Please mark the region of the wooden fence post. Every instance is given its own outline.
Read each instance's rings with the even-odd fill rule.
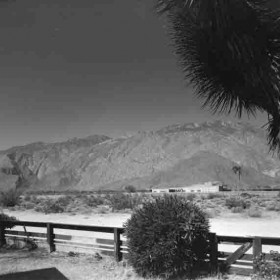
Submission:
[[[118,262],[122,260],[121,245],[120,234],[120,230],[118,228],[114,228],[114,253],[116,261]]]
[[[211,233],[209,234],[210,248],[210,266],[211,272],[212,274],[216,274],[218,271],[218,241],[217,237],[215,233]]]
[[[53,225],[51,223],[47,223],[47,241],[49,245],[49,249],[50,253],[54,251],[55,251],[54,236]]]
[[[261,237],[254,237],[253,242],[253,260],[257,257],[262,253],[262,244]],[[253,272],[256,273],[256,266],[254,263]]]
[[[0,247],[1,247],[6,244],[5,233],[5,227],[3,221],[0,225]]]

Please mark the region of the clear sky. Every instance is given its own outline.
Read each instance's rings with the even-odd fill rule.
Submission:
[[[104,134],[114,137],[142,130],[152,130],[176,123],[199,122],[221,118],[201,109],[201,101],[194,96],[193,90],[184,80],[172,51],[168,37],[163,27],[163,21],[158,19],[152,10],[153,0],[17,0],[0,4],[0,150],[16,145],[21,145],[37,141],[49,142],[66,140],[73,137],[82,137],[94,134]],[[265,123],[265,117],[261,115],[252,122],[260,126]]]

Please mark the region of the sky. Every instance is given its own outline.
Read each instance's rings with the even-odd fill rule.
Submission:
[[[49,142],[63,141],[75,137],[84,137],[95,134],[103,134],[113,137],[128,135],[143,130],[153,130],[172,124],[222,119],[239,120],[232,117],[213,115],[208,111],[201,108],[202,101],[196,98],[193,88],[186,82],[174,56],[172,46],[164,26],[164,20],[157,17],[153,11],[153,1],[149,0],[13,0],[0,3],[0,149],[5,149],[9,147],[38,141]],[[264,115],[258,115],[256,119],[250,119],[249,121],[258,126],[265,124]],[[246,117],[241,120],[248,121]]]

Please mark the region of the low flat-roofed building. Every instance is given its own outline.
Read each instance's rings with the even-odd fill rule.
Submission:
[[[181,186],[165,188],[152,188],[152,192],[155,193],[169,193],[167,192],[174,193],[178,192],[193,193],[201,193],[218,192],[222,190],[222,188],[223,184],[220,182],[206,182],[204,183],[196,184],[188,186]]]
[[[152,188],[152,193],[168,193],[169,191],[169,189],[167,188]]]
[[[199,192],[205,193],[214,192],[219,192],[221,189],[222,184],[219,182],[205,182],[205,183],[190,185],[191,186],[175,187],[169,188],[169,192],[183,192],[192,193]]]

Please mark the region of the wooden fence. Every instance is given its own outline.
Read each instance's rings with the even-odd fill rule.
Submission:
[[[124,239],[122,235],[124,230],[123,228],[115,227],[93,226],[69,224],[34,222],[24,221],[2,222],[0,220],[0,247],[7,242],[7,239],[12,240],[27,240],[27,238],[37,243],[43,243],[48,245],[49,252],[57,251],[57,247],[65,247],[69,249],[70,252],[71,249],[87,249],[93,251],[99,251],[113,253],[116,260],[119,261],[122,259],[123,255],[127,253]],[[65,229],[66,230],[111,234],[112,237],[107,238],[97,237],[78,236],[71,234],[58,234],[54,231]],[[5,229],[8,225],[19,226],[23,226],[24,230],[21,231],[12,229]],[[44,232],[33,231],[35,230],[32,228],[41,228]],[[33,229],[27,231],[25,227],[30,227]]]
[[[100,251],[103,253],[113,254],[117,261],[121,261],[127,253],[126,241],[123,235],[125,229],[117,227],[94,226],[52,223],[20,221],[6,222],[0,221],[0,247],[8,241],[30,239],[38,243],[43,242],[51,252],[65,248],[68,252],[76,249],[79,251],[83,249],[88,249],[92,252]],[[253,263],[253,259],[263,252],[263,245],[280,246],[280,238],[264,237],[250,237],[228,236],[223,236],[210,233],[209,238],[210,243],[209,258],[210,269],[214,273],[226,267],[228,268],[228,272],[243,275],[248,275],[254,272],[256,268]],[[100,233],[110,235],[105,238],[101,236],[96,237],[82,235],[78,236],[74,234],[61,234],[57,232],[62,230],[81,232]],[[22,226],[24,230],[6,229],[7,225]],[[268,261],[272,260],[270,254],[266,255]],[[228,248],[234,245],[234,250]],[[253,251],[248,254],[248,250]],[[221,248],[226,246],[226,249]]]
[[[249,275],[257,270],[253,260],[260,255],[263,251],[263,246],[280,246],[280,238],[254,236],[256,237],[229,236],[226,236],[216,235],[216,241],[218,245],[234,245],[238,247],[234,251],[224,250],[218,249],[217,257],[216,262],[218,263],[216,267],[227,266],[230,273],[245,275]],[[272,262],[272,257],[269,251],[272,250],[268,248],[265,257],[268,262]],[[247,253],[250,249],[251,253]]]

